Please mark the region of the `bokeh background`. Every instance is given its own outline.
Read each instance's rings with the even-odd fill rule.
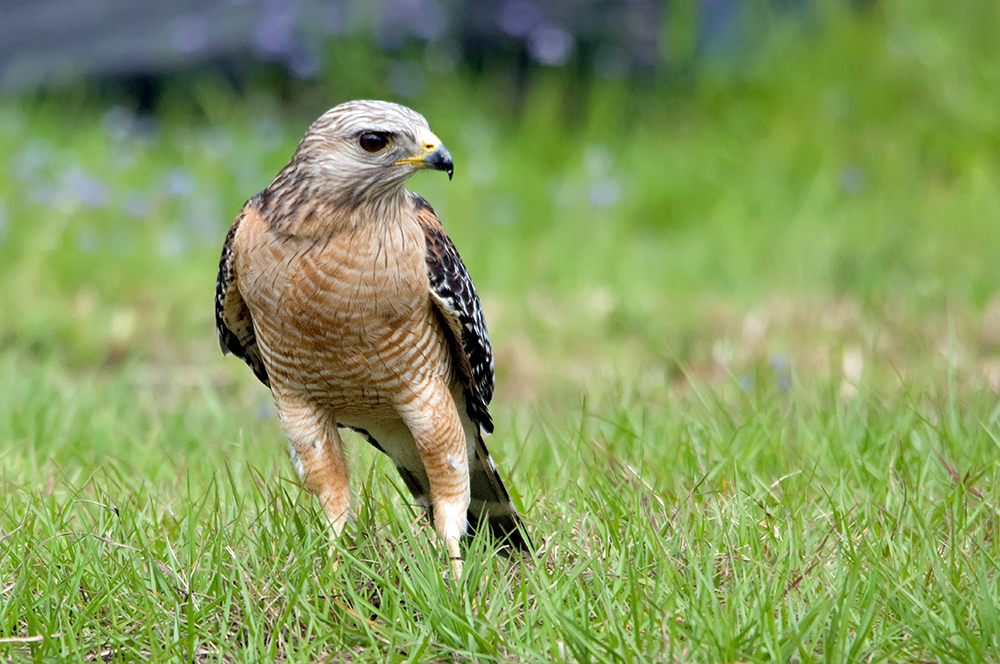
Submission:
[[[825,376],[869,374],[896,380],[912,371],[937,380],[952,366],[976,384],[1000,387],[1000,300],[995,297],[998,221],[997,12],[988,0],[947,7],[928,2],[675,0],[446,2],[435,0],[364,2],[8,2],[0,30],[0,149],[5,176],[0,187],[0,334],[7,354],[29,363],[54,359],[70,368],[159,374],[191,366],[190,376],[233,376],[214,350],[211,309],[215,257],[233,214],[278,171],[310,121],[336,103],[359,96],[392,99],[420,110],[456,156],[456,182],[420,175],[411,184],[433,203],[456,240],[483,295],[496,339],[502,393],[528,400],[563,383],[576,391],[607,380],[685,382],[693,376],[753,384],[770,376],[786,384],[794,371]]]

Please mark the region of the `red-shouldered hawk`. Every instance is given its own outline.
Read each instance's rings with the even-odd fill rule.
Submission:
[[[406,485],[426,511],[448,550],[456,580],[462,572],[458,538],[485,523],[493,534],[515,548],[529,550],[527,537],[480,433],[494,430],[488,407],[494,388],[493,358],[483,312],[468,272],[429,203],[403,187],[410,176],[424,168],[453,172],[452,158],[420,114],[400,105],[378,101],[354,101],[333,108],[311,125],[289,163],[267,188],[246,203],[228,233],[222,253],[216,291],[216,320],[222,351],[241,357],[270,389],[290,444],[292,461],[305,486],[319,498],[338,536],[350,512],[349,482],[338,427],[352,428],[392,459]]]

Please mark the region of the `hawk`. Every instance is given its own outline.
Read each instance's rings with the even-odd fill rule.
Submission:
[[[485,319],[477,293],[458,253],[429,203],[404,187],[409,177],[423,168],[453,173],[452,157],[421,115],[406,107],[382,101],[352,101],[329,110],[310,126],[291,159],[267,188],[246,202],[230,228],[222,252],[216,288],[216,322],[222,352],[239,356],[270,389],[289,443],[292,462],[305,487],[319,499],[336,535],[340,535],[350,512],[349,479],[338,427],[353,429],[391,458],[409,491],[424,509],[448,550],[456,581],[462,573],[458,538],[485,525],[495,537],[515,549],[530,549],[525,530],[483,441],[483,433],[494,430],[488,407],[494,391],[494,364]]]

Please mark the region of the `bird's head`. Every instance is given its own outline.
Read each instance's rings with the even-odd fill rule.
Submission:
[[[315,178],[323,196],[349,206],[376,201],[401,192],[406,180],[419,169],[445,170],[450,179],[454,170],[450,153],[432,132],[423,116],[404,106],[384,101],[352,101],[340,105],[328,111],[311,125],[297,150],[293,161]]]

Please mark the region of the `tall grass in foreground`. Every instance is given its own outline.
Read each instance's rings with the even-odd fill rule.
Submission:
[[[292,118],[263,94],[237,98],[201,82],[171,111],[150,119],[69,95],[0,105],[0,492],[0,655],[14,661],[100,660],[267,661],[274,659],[354,661],[998,661],[998,463],[1000,459],[1000,301],[996,294],[1000,232],[997,14],[989,3],[884,2],[862,17],[832,15],[822,33],[775,42],[736,76],[702,78],[687,92],[604,81],[591,89],[587,115],[569,123],[561,113],[564,81],[558,73],[539,75],[518,118],[506,113],[500,89],[461,74],[429,80],[426,98],[414,101],[456,157],[456,181],[419,176],[411,182],[439,211],[483,295],[498,362],[497,432],[488,443],[508,475],[540,552],[536,559],[494,557],[486,541],[473,540],[461,590],[444,580],[445,554],[411,505],[390,465],[357,440],[352,448],[359,515],[343,540],[330,546],[322,514],[293,480],[268,395],[239,362],[217,354],[211,309],[219,247],[232,215],[281,168],[317,107]]]
[[[411,506],[391,466],[356,439],[354,467],[361,512],[345,538],[330,548],[322,511],[293,483],[272,421],[240,422],[240,415],[209,406],[220,397],[207,386],[176,391],[169,406],[136,403],[130,388],[118,377],[66,390],[62,371],[52,367],[39,374],[7,357],[3,369],[26,386],[19,398],[2,402],[19,445],[2,456],[6,495],[0,563],[6,655],[21,661],[58,655],[68,659],[242,661],[280,658],[379,661],[474,659],[478,661],[989,661],[998,656],[997,444],[1000,440],[1000,409],[987,398],[961,404],[922,390],[887,398],[869,393],[845,400],[821,384],[745,392],[736,386],[679,397],[664,388],[609,388],[602,399],[574,409],[503,409],[492,446],[509,467],[539,551],[537,559],[496,557],[483,539],[469,543],[467,577],[458,590],[446,578],[445,553]]]

